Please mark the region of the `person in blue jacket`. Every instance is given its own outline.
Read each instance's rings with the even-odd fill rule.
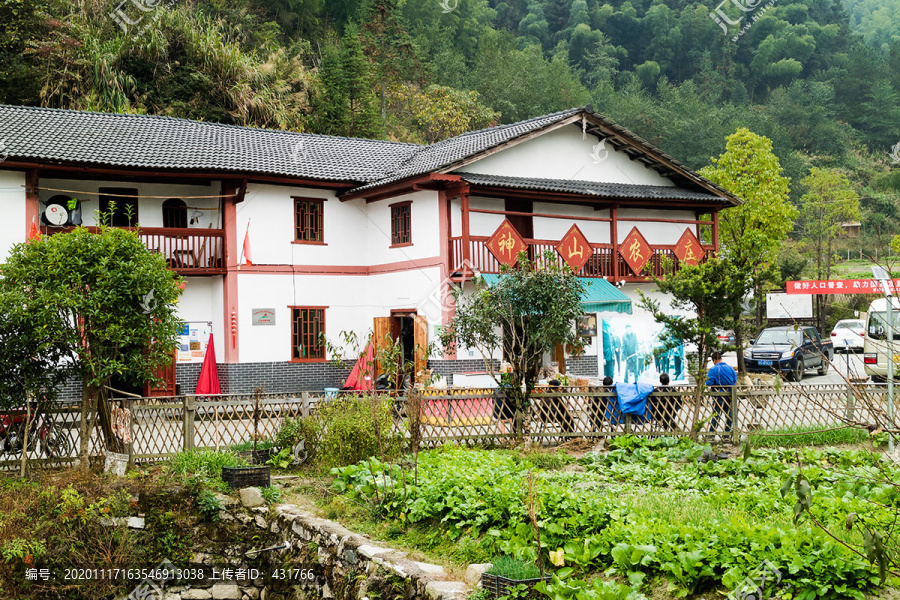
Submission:
[[[718,393],[713,399],[713,408],[714,414],[710,422],[710,431],[717,431],[721,415],[725,414],[725,431],[729,433],[732,429],[732,412],[730,392],[725,386],[735,386],[737,381],[735,369],[722,361],[722,353],[717,351],[712,354],[713,366],[708,373],[706,384],[712,393]]]

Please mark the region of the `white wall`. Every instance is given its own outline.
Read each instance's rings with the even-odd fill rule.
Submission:
[[[217,355],[217,359],[221,362],[224,356],[224,346],[231,343],[230,330],[226,339],[226,327],[223,304],[223,276],[215,277],[184,277],[185,288],[179,301],[177,311],[180,318],[186,322],[207,321],[212,322],[213,326],[212,330],[214,337]]]
[[[597,156],[605,159],[598,163],[593,156],[595,146],[601,140],[590,134],[583,140],[580,124],[564,127],[483,158],[458,169],[465,172],[518,177],[565,179],[633,184],[672,186],[673,182],[641,163],[630,159],[624,153],[615,151],[611,144],[605,143],[605,150],[598,150]]]
[[[633,228],[637,227],[646,240],[652,245],[675,245],[685,230],[689,229],[696,234],[696,226],[687,224],[642,222],[628,222],[629,217],[649,217],[664,219],[671,219],[694,220],[696,216],[693,210],[659,210],[633,209],[620,209],[617,214],[618,221],[617,233],[621,244]]]
[[[26,199],[25,186],[26,180],[24,172],[8,171],[0,171],[0,207],[3,217],[0,221],[0,262],[5,262],[13,244],[23,242],[30,224],[26,224]]]
[[[569,230],[573,224],[577,224],[579,228],[585,235],[590,243],[608,243],[610,238],[610,226],[608,222],[589,221],[581,220],[576,217],[609,218],[609,210],[595,210],[589,206],[566,205],[536,202],[533,206],[534,212],[539,213],[566,215],[574,218],[568,219],[558,219],[535,217],[533,221],[535,239],[560,240]]]
[[[332,265],[351,266],[369,266],[439,256],[439,240],[438,193],[433,191],[423,191],[367,204],[364,198],[343,202],[335,197],[332,191],[269,185],[251,184],[248,188],[245,201],[237,206],[237,243],[242,243],[249,223],[251,244],[254,264]],[[324,199],[324,245],[294,243],[294,197]],[[390,204],[411,200],[412,245],[390,249]]]
[[[426,315],[429,322],[429,337],[434,335],[434,326],[441,323],[441,307],[430,301],[430,294],[442,281],[439,267],[426,269],[368,276],[309,275],[257,274],[246,273],[238,276],[240,347],[240,362],[290,361],[291,357],[291,327],[289,306],[326,306],[326,335],[336,344],[342,331],[351,331],[362,337],[372,329],[374,316],[387,317],[392,309],[412,309]],[[276,312],[276,326],[252,326],[252,310],[256,308],[274,308]]]
[[[368,240],[366,258],[366,265],[375,265],[434,257],[440,255],[439,216],[438,191],[420,191],[364,205],[367,209],[367,234]],[[391,236],[390,205],[411,200],[411,223],[412,245],[395,248],[391,248]]]
[[[55,195],[63,195],[77,198],[81,201],[83,225],[88,226],[96,225],[95,212],[100,209],[98,193],[100,187],[133,188],[138,189],[138,195],[149,196],[163,196],[159,198],[138,198],[138,207],[137,222],[144,227],[163,227],[162,204],[169,198],[182,198],[188,207],[198,207],[210,210],[187,211],[189,221],[194,212],[199,213],[197,222],[187,227],[207,229],[211,225],[213,229],[222,229],[222,217],[218,208],[221,201],[217,198],[190,198],[190,196],[218,196],[221,192],[221,186],[216,182],[212,182],[208,185],[180,185],[165,183],[139,183],[115,181],[51,179],[41,178],[39,187],[72,190],[79,193],[40,190],[41,213],[46,206],[46,202]]]

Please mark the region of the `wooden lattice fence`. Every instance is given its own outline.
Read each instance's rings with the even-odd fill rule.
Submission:
[[[514,437],[514,424],[520,417],[524,437],[537,444],[554,445],[576,438],[598,438],[632,433],[638,435],[689,435],[694,427],[696,414],[701,436],[728,435],[736,441],[747,432],[800,428],[811,430],[846,425],[899,429],[888,425],[886,386],[870,384],[860,385],[829,384],[823,385],[785,385],[781,387],[732,387],[720,391],[704,390],[697,405],[695,386],[674,386],[654,392],[648,400],[650,418],[621,414],[612,387],[542,388],[534,394],[531,405],[519,415],[495,389],[433,389],[421,391],[420,412],[421,440],[426,447],[446,443],[483,444]],[[188,448],[227,448],[247,441],[273,439],[285,419],[315,416],[318,407],[348,393],[303,392],[290,394],[249,394],[208,397],[189,396],[115,401],[130,412],[130,443],[124,444],[133,461],[150,462],[164,459]],[[58,452],[49,454],[39,441],[30,446],[29,463],[53,468],[73,463],[80,447],[80,406],[69,404],[48,409],[43,416],[66,443],[57,445]],[[389,395],[396,432],[408,436],[408,409],[406,397]],[[0,455],[0,467],[16,468],[22,456],[6,449]],[[95,428],[90,443],[90,455],[96,459],[103,455],[103,440]],[[731,406],[732,431],[726,433],[726,407]],[[8,411],[9,415],[22,415],[25,411]]]

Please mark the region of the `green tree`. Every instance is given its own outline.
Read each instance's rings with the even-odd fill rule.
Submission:
[[[834,248],[835,241],[845,233],[842,223],[861,220],[859,195],[854,191],[848,178],[837,170],[814,168],[801,183],[808,191],[800,198],[800,209],[798,228],[802,241],[809,249],[812,255],[817,279],[830,279],[831,269],[836,259]],[[827,306],[827,296],[817,296],[819,328],[823,329],[825,321],[825,310]]]
[[[382,129],[378,119],[377,99],[373,91],[368,62],[365,57],[357,30],[349,25],[339,44],[333,44],[326,48],[318,72],[319,86],[312,103],[315,108],[314,127],[316,132],[330,135],[374,138],[381,137]]]
[[[87,457],[90,436],[98,416],[107,446],[118,449],[111,431],[107,388],[114,377],[139,386],[155,377],[156,369],[171,363],[181,324],[176,312],[176,302],[181,292],[179,278],[169,271],[164,256],[149,250],[134,231],[101,226],[95,235],[84,228],[15,246],[2,270],[0,298],[6,301],[24,301],[36,329],[42,337],[54,341],[41,361],[63,354],[83,384],[80,436],[82,460]]]
[[[698,431],[699,411],[703,388],[708,372],[707,363],[713,351],[721,348],[716,331],[725,326],[732,314],[730,299],[740,292],[740,287],[735,285],[736,268],[728,260],[713,257],[695,266],[682,266],[675,274],[654,280],[660,292],[671,295],[670,306],[663,306],[656,300],[639,291],[640,299],[639,305],[651,313],[655,320],[665,326],[661,338],[663,351],[688,343],[697,344],[697,362],[689,365],[698,384],[696,392],[692,424],[695,438]],[[688,317],[682,313],[689,313],[696,316]]]
[[[478,92],[465,92],[444,86],[432,85],[421,91],[400,99],[405,102],[406,112],[411,116],[418,131],[422,132],[425,143],[432,143],[462,134],[468,131],[478,130],[499,122],[500,114],[481,104]]]
[[[484,359],[486,369],[501,387],[506,398],[516,410],[516,435],[523,434],[521,416],[528,405],[535,385],[543,354],[562,344],[577,348],[582,345],[575,328],[577,319],[584,313],[581,303],[582,285],[567,266],[560,267],[552,252],[543,260],[533,263],[521,252],[515,268],[502,267],[500,280],[494,286],[487,286],[477,280],[475,293],[463,293],[459,287],[455,292],[456,312],[450,323],[442,332],[441,341],[445,349],[453,349],[458,344],[478,350]],[[502,355],[512,366],[511,375],[498,374],[491,356]]]
[[[770,266],[776,263],[781,242],[792,229],[798,211],[789,202],[790,182],[783,174],[780,163],[772,150],[772,142],[767,138],[756,134],[745,128],[741,128],[727,138],[726,151],[701,170],[701,174],[743,200],[743,204],[721,211],[719,234],[723,250],[734,267],[738,293],[729,299],[732,325],[738,350],[738,369],[745,372],[742,350],[745,330],[741,317],[743,300],[752,289],[757,300],[761,298]]]
[[[380,100],[382,129],[387,121],[386,111],[388,88],[393,84],[405,80],[413,80],[418,69],[417,53],[409,33],[409,28],[403,17],[398,0],[370,0],[360,31],[363,51],[372,63],[372,73],[379,90],[378,95]]]

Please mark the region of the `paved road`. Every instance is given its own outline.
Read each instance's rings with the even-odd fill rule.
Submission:
[[[802,385],[833,384],[844,383],[844,377],[848,372],[848,357],[849,355],[849,371],[851,377],[865,377],[862,353],[851,353],[848,355],[841,352],[835,356],[827,374],[823,376],[818,375],[817,370],[813,369],[807,370],[802,381]],[[724,355],[723,360],[728,364],[734,367],[737,365],[737,357],[736,353],[732,352]]]

